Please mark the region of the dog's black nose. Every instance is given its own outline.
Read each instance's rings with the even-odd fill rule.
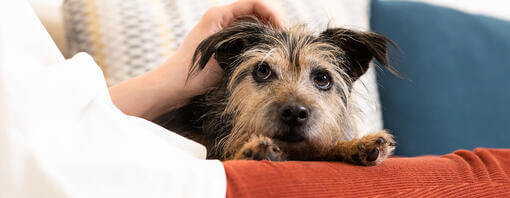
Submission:
[[[309,109],[304,105],[302,103],[296,102],[288,102],[281,106],[280,111],[279,110],[281,120],[285,123],[289,125],[300,125],[304,123],[308,120],[310,113]]]

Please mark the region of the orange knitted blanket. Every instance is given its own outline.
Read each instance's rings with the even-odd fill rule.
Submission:
[[[223,163],[227,174],[227,197],[364,197],[510,197],[510,149],[486,149],[480,148],[473,151],[459,150],[453,153],[441,156],[427,156],[407,158],[390,158],[379,166],[369,167],[356,166],[334,162],[299,162],[239,161],[227,161]]]

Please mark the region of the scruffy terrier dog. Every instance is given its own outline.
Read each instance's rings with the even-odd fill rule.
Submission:
[[[353,83],[368,70],[370,61],[374,58],[379,64],[393,72],[397,72],[387,61],[387,46],[393,42],[383,36],[372,32],[362,32],[339,28],[330,28],[319,34],[308,33],[302,25],[285,30],[272,27],[253,18],[245,18],[202,41],[195,52],[190,78],[202,69],[213,55],[224,71],[220,85],[203,95],[195,97],[188,105],[160,117],[157,122],[163,126],[205,145],[208,150],[208,158],[225,160],[234,159],[270,160],[274,161],[291,160],[313,160],[340,161],[361,165],[377,165],[391,155],[395,147],[392,135],[384,131],[356,138],[357,133],[354,118],[359,111],[356,107],[356,102],[351,99]]]

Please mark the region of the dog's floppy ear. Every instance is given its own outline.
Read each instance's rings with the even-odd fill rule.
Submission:
[[[230,26],[208,37],[199,44],[192,58],[192,66],[189,74],[199,71],[203,69],[213,54],[220,66],[225,70],[229,70],[240,54],[259,43],[260,43],[260,36],[267,28],[258,20],[254,17],[246,17],[239,19]]]
[[[363,32],[345,29],[343,28],[330,28],[320,34],[320,38],[338,47],[345,52],[341,54],[340,60],[348,61],[341,66],[351,78],[353,82],[366,72],[369,68],[369,64],[372,59],[375,59],[378,64],[384,67],[396,75],[401,76],[396,69],[389,64],[388,55],[388,45],[396,46],[393,41],[379,34],[372,32]]]

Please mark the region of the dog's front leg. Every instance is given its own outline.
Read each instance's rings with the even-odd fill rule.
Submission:
[[[281,161],[285,160],[285,156],[279,148],[270,138],[263,136],[254,136],[249,139],[235,155],[233,159],[236,160],[264,160],[277,161]]]
[[[369,166],[378,165],[390,156],[395,148],[395,142],[392,135],[387,132],[388,131],[383,131],[376,133],[367,135],[362,137],[347,141],[338,141],[334,147],[328,153],[324,154],[323,159],[327,160],[338,161],[342,161],[353,164]]]

